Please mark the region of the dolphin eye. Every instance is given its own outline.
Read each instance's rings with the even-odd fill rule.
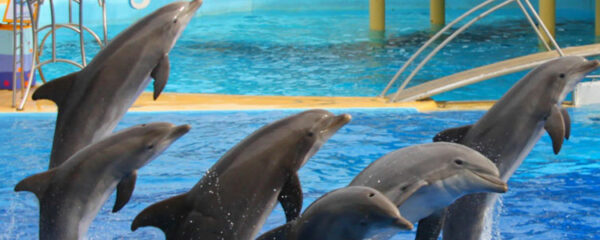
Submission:
[[[562,78],[566,77],[565,76],[565,74],[564,73],[560,73],[559,77]]]
[[[177,23],[178,21],[178,19],[174,19],[173,22],[173,23]]]
[[[153,149],[154,147],[154,145],[152,144],[148,146],[147,145],[147,149]]]
[[[368,198],[371,198],[375,196],[375,194],[374,193],[370,193],[368,196],[370,197]]]
[[[461,161],[463,160],[458,159],[454,160],[454,163],[458,165],[461,165],[465,162]]]
[[[366,226],[367,225],[367,221],[366,220],[362,220],[358,223],[362,226]]]
[[[314,135],[315,134],[311,131],[312,132],[308,132],[307,135],[309,137],[313,137]]]

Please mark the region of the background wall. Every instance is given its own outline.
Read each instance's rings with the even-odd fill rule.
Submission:
[[[295,11],[312,10],[368,10],[369,0],[204,0],[204,4],[198,12],[199,15],[232,13],[237,12],[248,12],[266,10]],[[150,6],[142,10],[136,10],[129,6],[129,0],[107,0],[108,9],[107,14],[109,24],[120,23],[129,23],[174,0],[151,0]],[[586,18],[593,19],[594,0],[557,0],[557,14],[559,18]],[[386,7],[389,12],[397,9],[427,9],[429,5],[429,0],[386,0]],[[89,25],[100,25],[102,17],[97,1],[91,1],[85,1],[84,12],[84,22]],[[449,11],[465,11],[484,0],[446,0],[446,6]],[[57,12],[57,22],[66,22],[68,18],[68,0],[54,0],[55,8]],[[49,4],[44,4],[42,11],[40,25],[49,24]],[[534,7],[538,5],[538,0],[533,0]],[[516,9],[516,4],[512,4],[508,6]],[[77,15],[73,15],[73,19],[77,20]],[[1,14],[4,7],[0,6]],[[72,5],[77,8],[77,3]],[[0,4],[6,0],[0,0]]]

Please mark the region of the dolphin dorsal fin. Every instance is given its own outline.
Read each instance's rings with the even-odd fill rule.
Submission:
[[[133,172],[121,179],[117,186],[117,192],[115,204],[112,211],[113,213],[118,211],[129,201],[135,187],[135,185],[137,177],[137,172],[135,169]]]
[[[131,230],[134,231],[140,227],[153,226],[162,230],[169,240],[169,236],[175,233],[176,229],[183,221],[189,213],[191,208],[187,201],[187,193],[172,197],[149,206],[136,216],[131,226]]]
[[[554,105],[551,109],[550,114],[546,120],[544,127],[549,134],[552,140],[554,153],[557,154],[559,153],[563,143],[563,141],[566,136],[565,125],[565,121],[562,114],[562,111],[558,105]]]
[[[466,125],[461,127],[451,128],[447,129],[437,134],[433,139],[434,142],[445,142],[460,143],[462,140],[467,134],[470,129],[471,129],[472,125]]]
[[[291,231],[292,226],[293,222],[289,222],[285,224],[269,231],[263,234],[256,239],[257,240],[283,240],[288,239],[289,232]]]
[[[296,172],[290,175],[290,176],[283,187],[278,197],[278,200],[281,204],[284,210],[286,217],[286,221],[289,222],[293,220],[298,217],[301,211],[303,202],[303,194],[299,178]]]
[[[78,72],[75,72],[64,76],[48,82],[44,84],[35,91],[32,96],[32,100],[46,99],[50,100],[56,103],[59,108],[62,105],[64,98],[70,90],[72,85],[76,78]]]
[[[52,168],[50,170],[30,176],[22,180],[15,186],[14,191],[17,192],[24,191],[28,191],[34,193],[39,201],[43,197],[50,183],[52,178],[57,170],[57,168]]]

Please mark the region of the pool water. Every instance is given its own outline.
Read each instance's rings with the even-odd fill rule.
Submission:
[[[495,217],[493,239],[596,239],[600,233],[600,187],[600,137],[600,106],[570,110],[573,122],[571,140],[564,143],[561,154],[554,156],[549,138],[544,136],[510,181],[510,191],[504,194]],[[129,231],[131,222],[140,211],[151,204],[177,194],[188,191],[225,152],[249,134],[263,125],[297,112],[290,110],[273,110],[269,111],[128,113],[118,128],[154,121],[170,121],[176,124],[192,124],[192,130],[176,142],[164,153],[139,171],[137,186],[129,203],[118,213],[110,213],[114,200],[114,195],[109,199],[92,224],[88,235],[90,239],[163,239],[162,233],[157,228],[142,228],[134,232]],[[430,142],[432,136],[443,129],[471,123],[483,115],[481,111],[419,113],[411,110],[373,110],[335,110],[336,113],[348,112],[354,119],[329,140],[322,148],[299,172],[305,197],[304,208],[324,193],[345,186],[368,164],[387,153],[410,145]],[[55,114],[0,114],[0,164],[0,225],[4,230],[0,235],[0,239],[36,239],[38,231],[38,204],[34,195],[26,192],[18,193],[13,192],[14,185],[24,177],[46,170],[55,123]],[[276,227],[286,220],[279,205],[265,224],[263,231]],[[413,231],[400,233],[395,239],[414,239]]]
[[[400,67],[433,34],[429,27],[429,9],[400,9],[387,12],[386,21],[387,31],[384,39],[372,39],[368,29],[368,10],[312,11],[261,11],[201,16],[193,19],[170,54],[172,70],[165,92],[217,93],[222,94],[319,96],[377,96]],[[519,56],[539,52],[539,44],[535,34],[528,23],[517,9],[507,9],[496,12],[480,21],[456,39],[428,63],[409,86],[472,68]],[[557,40],[562,47],[595,43],[592,19],[586,17],[591,11],[572,11],[561,15],[557,21]],[[497,99],[525,73],[516,73],[467,87],[437,96],[435,100],[472,100]],[[80,61],[77,36],[61,29],[58,39],[59,57]],[[76,70],[73,66],[62,64],[52,64],[43,68],[49,80]],[[99,49],[89,37],[87,41],[88,62]],[[109,25],[109,36],[113,37],[128,25]],[[457,18],[465,10],[447,10],[447,20]],[[50,55],[49,48],[45,48],[43,59],[48,59]],[[99,34],[102,28],[94,27]]]

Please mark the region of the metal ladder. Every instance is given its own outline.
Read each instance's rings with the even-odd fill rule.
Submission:
[[[402,83],[396,92],[389,99],[390,102],[401,101],[398,97],[410,82],[429,60],[451,41],[476,22],[481,19],[499,9],[511,3],[516,3],[521,10],[540,40],[543,42],[544,46],[549,52],[553,50],[544,39],[544,37],[536,25],[536,23],[532,18],[527,9],[528,8],[531,12],[537,23],[542,29],[559,55],[564,56],[563,52],[537,13],[535,9],[529,0],[523,0],[524,4],[519,0],[505,0],[483,12],[466,23],[455,31],[429,53],[417,66]],[[397,72],[378,97],[385,97],[387,93],[400,76],[415,60],[420,54],[436,40],[452,27],[473,13],[497,1],[498,0],[486,0],[466,12],[451,22],[439,31],[433,36],[409,58]]]
[[[19,111],[23,110],[25,104],[30,93],[35,70],[38,70],[41,80],[46,83],[41,67],[47,64],[61,62],[71,64],[80,68],[86,67],[86,57],[84,45],[84,33],[87,32],[92,35],[101,48],[107,43],[106,7],[105,0],[98,0],[98,3],[102,10],[103,22],[103,41],[99,38],[97,34],[87,27],[83,25],[83,0],[69,0],[69,22],[65,24],[57,24],[55,20],[55,13],[53,0],[48,0],[50,9],[51,24],[38,28],[39,16],[39,11],[44,0],[13,0],[13,16],[19,16],[19,23],[15,20],[13,23],[13,78],[12,107],[14,107]],[[78,33],[81,57],[81,63],[66,59],[61,59],[56,57],[56,30],[63,28],[72,30]],[[24,50],[24,44],[23,32],[26,27],[30,27],[32,32],[32,64],[27,78],[24,78]],[[41,62],[40,61],[41,54],[45,43],[49,36],[52,36],[52,55],[51,59]],[[26,6],[29,13],[38,13],[36,14],[31,14],[29,26],[24,24],[24,18],[23,14],[17,15],[17,8],[21,9],[20,13],[22,13]],[[73,23],[72,18],[72,2],[78,3],[79,16],[78,23]],[[21,92],[20,97],[17,96],[17,70],[21,69]],[[38,46],[38,34],[47,29],[49,30],[42,39]],[[25,82],[29,83],[25,86]]]

